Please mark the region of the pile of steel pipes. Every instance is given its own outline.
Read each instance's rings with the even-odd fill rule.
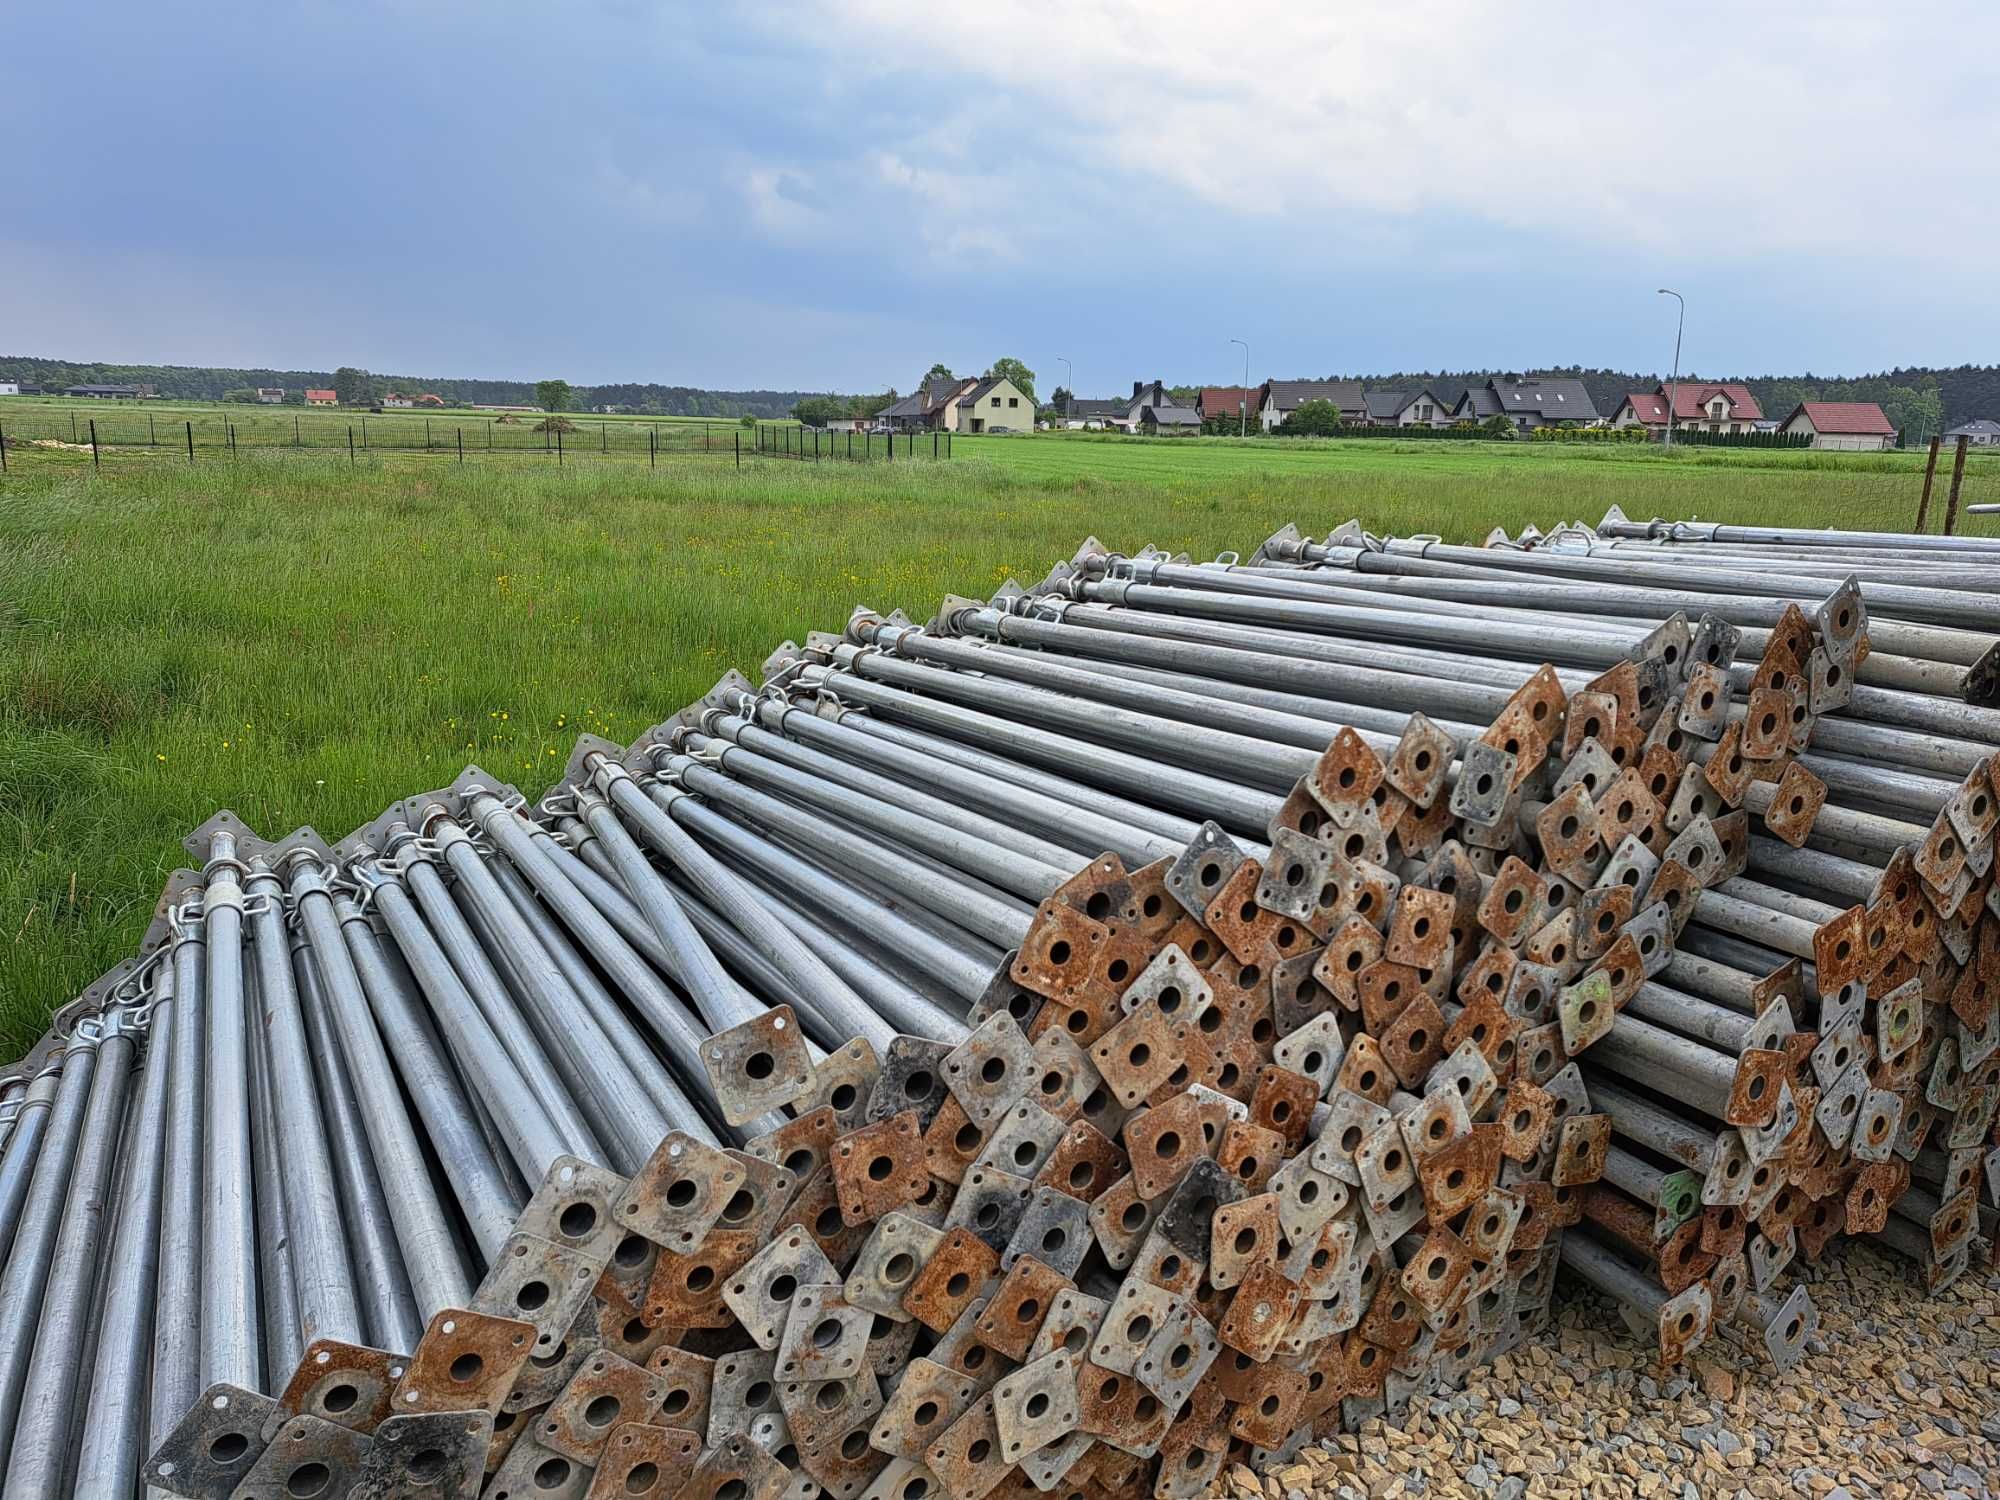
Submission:
[[[1856,540],[1826,569],[1688,556],[1722,540],[1662,529],[1666,560],[1565,529],[1476,549],[1376,540],[1351,524],[1314,543],[1288,528],[1242,564],[1083,549],[1033,590],[945,601],[929,627],[858,610],[845,631],[775,652],[761,687],[735,676],[625,748],[586,737],[538,807],[474,767],[329,845],[309,829],[269,843],[224,812],[196,832],[139,954],[64,1008],[40,1048],[0,1076],[0,1486],[13,1495],[682,1497],[686,1500],[1131,1500],[1198,1495],[1232,1455],[1262,1459],[1426,1395],[1544,1328],[1561,1270],[1610,1297],[1671,1363],[1715,1333],[1788,1367],[1810,1336],[1809,1267],[1843,1234],[1872,1234],[1940,1285],[1993,1254],[2000,1085],[2000,904],[1991,879],[2000,713],[1959,696],[1989,660],[2000,557],[1914,565],[1897,545]]]

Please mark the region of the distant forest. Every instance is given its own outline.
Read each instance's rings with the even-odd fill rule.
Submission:
[[[260,387],[283,387],[291,394],[309,388],[334,388],[334,371],[112,364],[0,355],[0,379],[38,385],[47,392],[78,384],[151,384],[161,399],[222,400],[230,391]],[[730,418],[748,416],[775,420],[789,415],[797,402],[818,393],[773,390],[719,391],[654,384],[575,385],[572,404],[585,410],[608,406],[649,415]],[[374,392],[435,393],[451,403],[536,404],[535,381],[414,376],[368,372]]]
[[[2000,417],[2000,365],[1952,368],[1907,367],[1855,378],[1802,375],[1727,376],[1683,374],[1683,383],[1725,379],[1748,386],[1769,418],[1779,421],[1803,400],[1864,400],[1877,402],[1911,442],[1978,417]],[[0,356],[0,378],[57,390],[72,384],[150,383],[162,398],[216,400],[244,387],[325,388],[336,384],[333,371],[130,365]],[[747,416],[772,419],[790,416],[802,401],[815,402],[834,393],[772,390],[721,391],[646,383],[575,386],[574,406],[588,410],[603,406],[644,414],[728,418]],[[371,373],[366,376],[375,391],[434,392],[450,401],[535,405],[535,384],[529,381],[428,377]],[[1568,366],[1541,371],[1580,379],[1602,415],[1609,418],[1628,392],[1649,391],[1668,378],[1664,375]],[[1413,390],[1426,384],[1446,402],[1455,402],[1468,387],[1503,371],[1405,371],[1323,378],[1359,378],[1373,390]],[[1288,372],[1280,378],[1310,378]],[[1188,393],[1199,387],[1174,387]]]

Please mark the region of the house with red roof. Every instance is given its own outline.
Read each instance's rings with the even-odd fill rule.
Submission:
[[[1652,392],[1628,394],[1613,416],[1612,427],[1642,426],[1653,432],[1663,433],[1667,427],[1670,401],[1675,430],[1733,433],[1756,431],[1764,416],[1756,399],[1742,384],[1688,380],[1673,384],[1664,384]]]
[[[1857,451],[1876,451],[1893,447],[1897,431],[1879,405],[1871,402],[1835,402],[1809,401],[1800,404],[1779,426],[1780,433],[1809,435],[1813,449]]]
[[[1247,418],[1257,416],[1262,403],[1259,388],[1234,387],[1207,387],[1199,392],[1197,408],[1203,424],[1219,420],[1242,421],[1247,427]]]
[[[337,404],[337,395],[335,391],[328,389],[309,389],[304,392],[304,398],[307,405],[314,406],[333,406]]]

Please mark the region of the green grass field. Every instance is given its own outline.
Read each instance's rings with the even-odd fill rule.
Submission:
[[[649,471],[644,457],[574,465],[445,463],[418,455],[365,457],[356,467],[319,453],[244,453],[235,462],[82,464],[50,449],[14,449],[0,493],[0,1059],[29,1045],[49,1010],[132,949],[185,832],[225,803],[273,835],[307,821],[339,835],[398,797],[447,781],[472,758],[533,794],[555,775],[580,729],[626,740],[705,689],[730,664],[752,671],[779,639],[840,624],[857,601],[926,616],[942,593],[986,594],[1008,576],[1037,577],[1089,532],[1124,550],[1150,542],[1203,556],[1250,547],[1286,520],[1320,532],[1357,515],[1374,531],[1475,540],[1492,527],[1596,518],[1614,501],[1631,513],[1842,526],[1907,526],[1920,477],[1908,454],[1839,459],[1807,454],[1349,442],[1162,443],[1052,437],[959,439],[953,462],[861,465],[684,460]],[[1965,498],[2000,501],[2000,471],[1977,466]]]
[[[358,450],[456,450],[461,439],[470,458],[492,451],[543,454],[549,439],[534,429],[542,414],[526,412],[504,413],[457,408],[384,410],[300,407],[208,402],[110,402],[56,398],[0,398],[0,426],[10,439],[87,448],[93,421],[100,449],[113,461],[147,458],[186,461],[190,430],[198,454],[205,458],[228,445],[232,429],[239,449],[300,448],[346,452],[351,434]],[[576,430],[564,437],[570,451],[584,457],[606,452],[645,457],[656,440],[661,449],[729,451],[741,426],[733,419],[600,415],[567,413]]]

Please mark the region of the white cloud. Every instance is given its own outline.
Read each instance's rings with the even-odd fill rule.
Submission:
[[[655,226],[682,227],[699,223],[705,207],[703,195],[684,184],[658,181],[650,177],[629,173],[611,161],[601,159],[593,169],[596,188],[604,201],[633,222]]]
[[[1229,216],[1270,221],[1273,231],[1340,222],[1343,214],[1451,216],[1586,243],[1718,258],[1793,253],[1836,258],[1853,246],[1927,262],[1972,262],[2000,219],[1991,197],[1961,187],[1963,163],[1991,158],[2000,142],[2000,112],[1991,108],[1993,70],[1978,46],[1955,52],[1941,39],[1988,29],[1973,6],[1884,11],[1876,2],[1684,12],[1583,5],[1353,3],[1223,15],[1198,0],[986,0],[977,7],[917,6],[898,0],[836,0],[791,34],[826,37],[846,68],[904,69],[919,36],[925,77],[959,74],[1009,114],[1031,105],[1042,124],[1037,156],[1075,167],[1077,152],[1118,173],[1173,186]],[[960,222],[969,214],[954,176],[932,172],[922,159],[883,158]],[[1013,240],[1042,210],[1031,193],[977,203],[987,229]],[[956,103],[954,140],[981,129],[977,96]]]
[[[808,189],[808,180],[803,174],[786,167],[762,165],[750,168],[742,176],[741,187],[753,224],[767,237],[781,243],[797,244],[810,240],[822,227],[824,217],[804,196]]]

